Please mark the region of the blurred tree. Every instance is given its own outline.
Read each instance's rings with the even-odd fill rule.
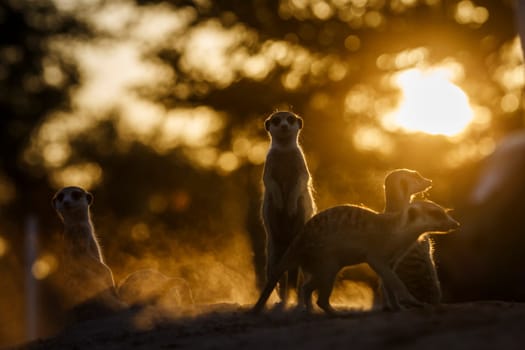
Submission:
[[[45,119],[46,113],[57,108],[63,108],[67,106],[68,89],[77,83],[75,67],[58,56],[50,56],[48,50],[51,39],[60,35],[86,34],[85,28],[71,17],[58,12],[51,1],[6,1],[0,4],[0,207],[0,238],[3,243],[3,251],[0,257],[5,263],[0,264],[0,288],[2,292],[0,308],[11,311],[2,314],[0,322],[5,325],[0,331],[0,344],[23,340],[24,334],[24,291],[23,287],[24,259],[23,249],[25,221],[30,214],[37,215],[41,226],[48,227],[50,210],[48,199],[52,190],[42,173],[30,171],[24,164],[23,153],[30,139],[32,131]]]

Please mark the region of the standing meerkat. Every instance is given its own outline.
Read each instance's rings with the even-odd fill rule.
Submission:
[[[263,308],[273,288],[284,271],[299,266],[309,277],[302,290],[302,299],[308,311],[312,309],[311,295],[314,290],[318,291],[317,305],[330,314],[335,312],[329,302],[335,278],[340,269],[347,266],[365,262],[381,277],[390,307],[397,310],[403,305],[421,306],[420,302],[412,296],[392,268],[396,262],[415,241],[419,236],[429,231],[445,233],[460,226],[441,206],[429,201],[416,201],[411,203],[406,211],[391,213],[378,213],[367,208],[350,205],[338,206],[318,213],[306,223],[302,232],[296,237],[265,286],[258,301],[252,310],[257,313]]]
[[[415,194],[427,191],[432,185],[432,181],[422,176],[416,171],[408,169],[396,169],[387,174],[384,181],[385,205],[383,213],[391,213],[406,210],[412,198]]]
[[[406,255],[398,261],[395,270],[399,277],[404,282],[408,289],[418,300],[429,303],[436,304],[441,301],[441,288],[434,261],[433,254],[433,243],[431,239],[428,235],[423,235],[408,249]],[[415,194],[427,191],[432,185],[432,181],[422,176],[416,171],[408,169],[396,169],[388,174],[385,179],[384,185],[385,197],[385,213],[393,213],[407,210],[412,199]]]
[[[302,150],[298,141],[299,133],[303,126],[303,120],[294,113],[286,111],[276,111],[265,120],[265,128],[271,138],[271,144],[267,154],[263,172],[264,193],[262,207],[262,217],[267,236],[267,260],[266,267],[267,277],[272,276],[277,264],[294,238],[302,228],[305,222],[312,217],[316,210],[313,194],[312,179]],[[298,269],[295,268],[284,274],[278,285],[278,293],[282,303],[286,304],[290,284],[297,288]]]
[[[64,187],[56,193],[52,200],[52,204],[64,226],[64,241],[65,245],[64,264],[68,292],[73,296],[73,304],[77,305],[96,298],[110,308],[116,308],[122,305],[118,299],[111,269],[105,264],[99,243],[95,234],[94,227],[91,220],[90,207],[93,201],[92,194],[79,187]]]

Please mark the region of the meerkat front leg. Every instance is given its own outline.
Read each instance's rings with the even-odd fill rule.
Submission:
[[[387,264],[382,262],[381,259],[373,258],[369,258],[367,261],[371,268],[381,277],[388,302],[393,310],[398,310],[401,308],[401,304],[412,306],[422,306],[425,304],[418,300],[411,294],[403,283],[391,268]]]

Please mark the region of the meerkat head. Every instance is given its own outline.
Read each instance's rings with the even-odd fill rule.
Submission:
[[[288,144],[291,142],[296,142],[299,132],[303,126],[303,120],[299,116],[292,112],[286,111],[278,111],[271,114],[265,121],[265,128],[269,133],[271,135],[272,141],[282,144]]]
[[[384,187],[386,191],[400,191],[399,195],[403,198],[409,198],[413,195],[417,193],[424,192],[428,190],[432,187],[432,180],[423,177],[416,171],[408,169],[396,169],[388,174],[385,179]]]
[[[54,196],[52,200],[52,205],[63,222],[64,221],[69,219],[80,220],[85,218],[89,211],[89,207],[93,201],[93,195],[79,187],[71,186],[60,189]]]
[[[450,210],[448,210],[433,202],[428,200],[418,200],[411,203],[407,211],[406,225],[410,228],[413,228],[417,231],[424,232],[443,233],[447,233],[458,228],[461,225],[456,220],[449,215]]]

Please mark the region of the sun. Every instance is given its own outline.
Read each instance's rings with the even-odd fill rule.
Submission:
[[[394,76],[395,85],[402,91],[402,98],[397,108],[385,116],[384,121],[385,127],[392,129],[400,128],[409,132],[422,132],[434,135],[456,136],[465,130],[475,117],[467,96],[463,90],[452,82],[453,71],[445,67],[426,69],[414,68],[402,71]]]

